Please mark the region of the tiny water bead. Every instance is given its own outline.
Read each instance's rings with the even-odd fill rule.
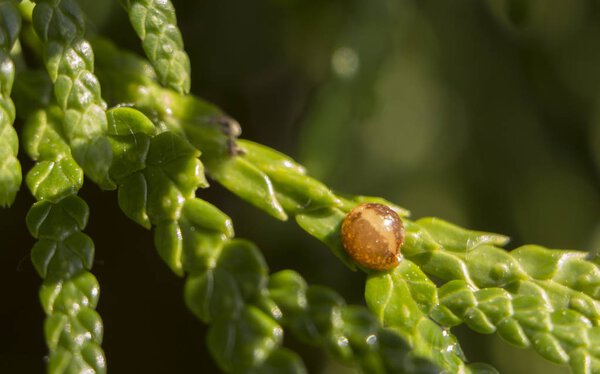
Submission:
[[[374,270],[391,270],[399,264],[399,252],[404,240],[404,230],[402,222],[397,213],[386,205],[371,203],[366,203],[353,208],[346,216],[342,224],[341,233],[343,245],[348,255],[358,264],[363,267]]]

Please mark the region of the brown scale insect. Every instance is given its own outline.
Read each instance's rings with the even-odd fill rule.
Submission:
[[[341,233],[343,246],[350,257],[362,267],[375,270],[391,270],[399,264],[399,252],[404,240],[404,230],[402,222],[397,213],[385,205],[373,203],[367,203],[356,206],[346,216],[342,224]]]

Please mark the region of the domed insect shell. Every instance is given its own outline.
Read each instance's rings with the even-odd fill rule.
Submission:
[[[401,220],[397,213],[386,205],[374,203],[366,203],[357,206],[348,213],[343,221],[341,229],[342,243],[348,255],[359,265],[365,268],[382,271],[393,269],[400,263],[400,248],[404,241],[404,228]]]

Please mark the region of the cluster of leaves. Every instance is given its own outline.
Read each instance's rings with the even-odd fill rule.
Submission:
[[[38,240],[32,251],[32,261],[44,281],[39,296],[47,316],[45,327],[50,372],[105,372],[106,362],[101,346],[103,327],[96,310],[100,287],[91,272],[95,245],[84,232],[89,208],[78,195],[85,175],[105,190],[117,189],[119,206],[130,219],[154,232],[155,245],[160,256],[175,274],[186,277],[185,302],[198,319],[210,325],[206,344],[224,372],[306,372],[299,355],[282,346],[284,331],[309,344],[321,346],[339,360],[356,364],[368,373],[403,372],[494,372],[485,364],[466,364],[457,341],[448,329],[463,322],[479,333],[495,333],[519,347],[533,346],[538,353],[555,362],[569,364],[576,373],[599,372],[600,268],[583,253],[530,246],[508,252],[500,248],[508,241],[504,236],[465,230],[437,219],[410,220],[406,210],[378,198],[339,195],[306,174],[304,168],[283,154],[253,142],[237,139],[237,123],[216,107],[188,94],[190,83],[189,63],[176,22],[175,11],[170,1],[122,0],[149,61],[119,50],[106,40],[87,41],[84,17],[75,0],[41,0],[25,4],[0,0],[2,43],[0,47],[0,91],[2,140],[0,151],[7,155],[0,171],[0,196],[4,205],[13,201],[22,175],[15,157],[17,149],[16,131],[11,127],[15,113],[10,97],[15,68],[11,58],[20,52],[12,47],[20,33],[21,15],[38,37],[22,38],[28,47],[42,57],[45,74],[23,64],[23,79],[15,86],[18,115],[26,120],[21,136],[27,152],[36,163],[25,179],[36,201],[26,219],[31,233]],[[366,307],[350,306],[335,292],[322,286],[310,286],[292,269],[270,274],[260,250],[249,241],[234,238],[233,222],[216,207],[196,196],[196,189],[208,187],[204,168],[210,177],[245,200],[283,221],[293,216],[301,228],[330,247],[333,253],[353,271],[357,267],[342,249],[338,230],[346,213],[362,202],[383,202],[398,211],[407,229],[401,265],[389,272],[367,272]]]

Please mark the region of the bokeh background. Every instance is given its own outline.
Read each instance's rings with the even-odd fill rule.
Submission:
[[[241,122],[245,137],[286,152],[307,166],[310,173],[341,192],[382,196],[412,210],[413,217],[437,216],[470,228],[499,232],[512,237],[511,248],[529,242],[550,247],[600,251],[600,3],[590,0],[194,0],[173,0],[192,64],[194,93],[216,103]],[[182,281],[169,272],[154,252],[151,234],[129,222],[118,210],[115,193],[104,193],[88,183],[82,192],[92,209],[88,230],[97,245],[94,272],[102,285],[99,311],[105,322],[105,348],[111,372],[167,373],[217,372],[204,344],[205,328],[185,309],[182,299]],[[43,373],[45,349],[42,333],[43,315],[36,296],[40,281],[27,255],[33,243],[25,228],[24,216],[33,199],[24,187],[14,207],[0,211],[0,373]],[[255,241],[264,252],[273,271],[290,267],[302,273],[309,281],[335,287],[350,303],[361,303],[365,275],[348,271],[319,243],[290,223],[278,222],[215,185],[198,194],[216,204],[234,219],[237,235]],[[564,369],[545,362],[533,353],[512,348],[498,338],[478,336],[463,329],[456,329],[468,360],[490,362],[504,373],[567,373]],[[139,44],[117,1],[81,1],[88,12],[91,34],[107,35],[121,46],[140,52]],[[286,337],[286,344],[301,352],[311,373],[354,373],[353,369],[335,364],[326,354]]]

